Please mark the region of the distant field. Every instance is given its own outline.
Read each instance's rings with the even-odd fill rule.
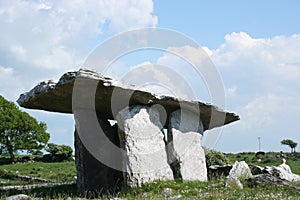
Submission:
[[[0,165],[0,172],[4,170],[9,172],[13,174],[28,175],[26,176],[36,177],[59,182],[65,182],[74,181],[74,177],[76,176],[75,162],[73,161],[67,161],[69,162],[54,163],[34,162],[20,163],[12,164]],[[27,182],[25,181],[12,180],[0,178],[0,184],[1,186],[5,185],[22,184],[27,184]]]
[[[262,167],[267,166],[277,166],[281,164],[281,162],[282,158],[277,158],[276,156],[280,155],[280,153],[274,152],[267,152],[265,156],[260,158],[260,162],[259,159],[255,157],[255,153],[249,152],[244,152],[246,153],[230,154],[226,154],[232,163],[236,161],[240,161],[244,160],[245,161],[249,164],[253,164],[258,165]],[[285,153],[283,154],[287,156],[286,161],[287,159],[287,163],[291,168],[292,172],[300,175],[300,153],[296,153],[295,155],[291,155],[290,153]]]

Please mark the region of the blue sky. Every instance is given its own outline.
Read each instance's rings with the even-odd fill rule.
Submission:
[[[69,70],[78,69],[83,63],[87,55],[102,42],[120,32],[136,28],[149,27],[168,28],[182,33],[196,41],[199,45],[203,46],[218,70],[224,85],[227,105],[225,109],[238,113],[241,117],[240,121],[224,127],[222,134],[215,147],[218,150],[227,152],[258,151],[258,137],[262,138],[262,149],[266,151],[288,151],[290,149],[279,144],[282,139],[289,138],[300,143],[299,127],[300,111],[300,21],[300,2],[295,0],[283,1],[208,1],[134,0],[118,0],[91,1],[87,2],[77,1],[0,1],[0,94],[12,101],[16,101],[20,93],[26,92],[40,81],[51,79],[57,79],[65,72]],[[55,114],[39,111],[26,110],[40,121],[45,121],[51,134],[51,142],[72,145],[74,126],[72,115]],[[162,62],[176,66],[181,64],[167,54],[152,54],[153,59],[147,59],[144,53],[144,59],[137,59],[129,65],[139,65],[139,62]],[[210,101],[204,98],[199,100]]]

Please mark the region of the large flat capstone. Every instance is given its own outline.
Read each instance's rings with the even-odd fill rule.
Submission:
[[[91,109],[91,106],[106,119],[115,119],[117,113],[129,105],[138,105],[151,106],[155,104],[161,105],[166,111],[168,117],[174,111],[178,109],[186,109],[192,112],[200,112],[199,121],[202,121],[204,131],[215,127],[219,127],[232,122],[239,120],[239,116],[233,113],[226,112],[213,105],[201,102],[168,96],[160,96],[150,92],[137,89],[135,86],[122,84],[122,83],[103,76],[94,71],[85,69],[80,69],[79,71],[66,73],[60,78],[58,82],[50,81],[41,82],[30,91],[21,95],[17,102],[24,108],[37,109],[55,112],[66,113],[73,113],[73,110],[80,109]],[[167,129],[167,123],[162,125]]]

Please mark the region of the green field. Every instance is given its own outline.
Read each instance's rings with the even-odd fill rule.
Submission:
[[[254,164],[262,167],[267,166],[277,166],[281,164],[281,162],[282,158],[277,158],[277,156],[281,153],[273,152],[267,152],[266,155],[259,160],[259,159],[255,157],[255,153],[247,152],[243,152],[245,153],[231,154],[226,154],[229,159],[230,159],[231,163],[234,163],[236,161],[245,161],[249,164]],[[300,174],[300,153],[291,154],[289,153],[284,153],[286,156],[287,163],[290,167],[293,173]]]
[[[224,178],[218,178],[220,179],[211,180],[207,182],[189,181],[159,181],[149,184],[144,184],[141,188],[133,189],[126,189],[114,194],[105,194],[98,199],[109,199],[115,197],[126,199],[200,199],[283,199],[300,199],[300,191],[281,186],[274,186],[270,185],[260,186],[252,186],[243,181],[244,189],[234,188],[224,188],[225,182]],[[55,163],[32,162],[4,165],[0,165],[0,173],[4,171],[8,172],[12,175],[17,173],[20,174],[43,178],[49,180],[54,180],[58,182],[73,181],[76,173],[74,160],[69,162]],[[68,185],[51,187],[47,187],[20,191],[15,190],[1,191],[1,198],[15,194],[27,194],[32,197],[41,197],[44,199],[66,199],[67,197],[76,198],[78,197],[75,184],[70,184]],[[248,164],[256,164],[261,166],[272,165],[279,165],[281,160],[276,157],[276,153],[271,153],[266,153],[266,156],[260,160],[255,157],[254,153],[229,154],[227,155],[232,163],[237,160],[246,160]],[[296,156],[287,158],[288,163],[291,167],[293,172],[300,174],[300,159]],[[22,184],[32,184],[32,182],[23,181],[12,178],[11,180],[3,177],[0,180],[2,185],[0,186]],[[170,188],[173,192],[170,194],[164,194],[164,188]],[[81,199],[85,199],[82,195]]]
[[[6,171],[12,174],[17,174],[24,175],[32,177],[36,177],[57,182],[67,182],[74,181],[74,177],[76,176],[75,162],[73,161],[67,161],[69,162],[54,163],[34,162],[20,163],[12,164],[0,165],[0,172]],[[8,185],[12,185],[9,179],[5,179],[1,178],[1,186]],[[18,181],[14,180],[15,184],[26,184],[26,182]]]

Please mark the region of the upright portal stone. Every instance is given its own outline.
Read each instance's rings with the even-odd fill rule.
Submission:
[[[163,137],[162,126],[159,120],[159,114],[156,110],[146,106],[134,106],[136,107],[126,108],[119,112],[117,118],[118,124],[121,130],[119,134],[121,147],[125,152],[123,160],[124,174],[125,184],[130,187],[137,187],[144,183],[152,182],[154,180],[160,180],[173,179],[173,173],[167,161],[167,156],[165,148],[165,143]]]
[[[80,193],[93,192],[100,192],[108,190],[113,191],[119,190],[123,183],[123,179],[122,172],[111,168],[107,166],[100,161],[91,154],[85,145],[82,141],[76,129],[75,131],[75,158],[77,173],[77,186]],[[117,127],[111,127],[107,119],[98,116],[98,120],[99,124],[102,128],[104,130],[105,134],[110,141],[119,147],[119,142],[117,134]],[[121,155],[109,155],[112,154],[108,149],[104,149],[111,158],[112,159],[117,159],[115,162],[122,162],[118,159]],[[98,146],[100,150],[106,147],[102,146]]]
[[[203,132],[203,126],[201,120],[199,122],[199,116],[197,116],[193,113],[189,111],[185,110],[177,110],[170,115],[170,118],[168,130],[168,160],[173,169],[175,178],[181,178],[184,180],[192,180],[207,181],[207,171],[204,151],[201,146],[201,140]]]

